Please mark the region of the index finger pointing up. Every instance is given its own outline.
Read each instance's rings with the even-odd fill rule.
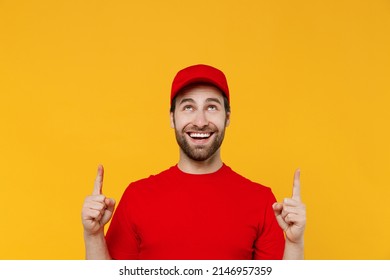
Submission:
[[[97,173],[94,185],[93,193],[91,194],[95,195],[99,195],[102,194],[103,179],[104,175],[104,169],[102,165],[100,164],[99,163]]]
[[[297,169],[294,174],[293,188],[292,197],[294,200],[301,201],[300,190],[300,169]]]

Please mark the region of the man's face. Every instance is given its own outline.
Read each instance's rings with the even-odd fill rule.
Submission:
[[[223,95],[220,90],[213,86],[207,85],[194,85],[187,88],[175,98],[176,106],[174,112],[171,112],[171,125],[175,130],[176,139],[181,149],[188,158],[198,161],[204,161],[214,156],[221,146],[225,132],[225,128],[229,123],[229,118],[230,114],[225,111]]]

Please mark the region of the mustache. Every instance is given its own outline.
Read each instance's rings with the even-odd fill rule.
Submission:
[[[209,125],[203,127],[199,127],[195,125],[190,125],[192,126],[186,127],[183,130],[183,132],[187,133],[188,132],[199,132],[208,133],[212,133],[217,131],[217,129],[209,126]]]

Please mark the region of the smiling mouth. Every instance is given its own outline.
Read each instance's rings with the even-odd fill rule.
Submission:
[[[201,140],[210,138],[210,137],[213,133],[206,132],[208,133],[200,132],[189,132],[191,133],[187,133],[191,138],[197,140]]]

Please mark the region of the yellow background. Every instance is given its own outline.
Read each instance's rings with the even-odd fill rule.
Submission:
[[[118,200],[128,183],[163,170],[178,161],[178,150],[173,131],[169,125],[169,94],[171,81],[177,70],[192,64],[201,63],[211,64],[223,70],[228,78],[231,90],[232,116],[223,147],[223,160],[242,175],[271,187],[279,200],[291,194],[292,179],[295,168],[300,166],[302,174],[302,196],[307,206],[306,259],[390,259],[390,179],[389,92],[390,88],[390,2],[386,0],[357,1],[322,0],[241,1],[211,0],[187,1],[170,0],[160,1],[15,1],[0,1],[0,184],[0,259],[84,259],[84,250],[80,212],[84,197],[92,192],[97,164],[103,163],[106,170],[104,193]]]

